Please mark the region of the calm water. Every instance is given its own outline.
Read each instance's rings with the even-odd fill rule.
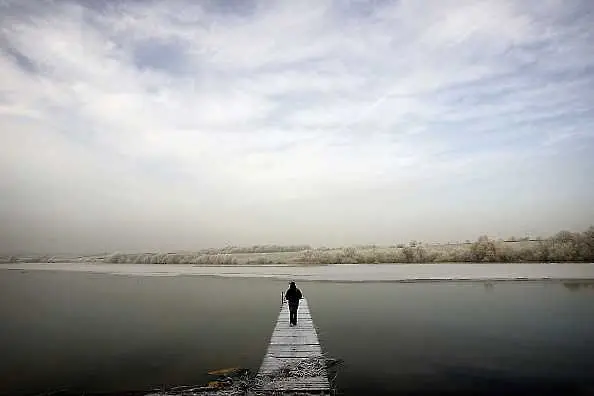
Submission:
[[[594,389],[594,288],[578,284],[519,282],[497,283],[488,288],[482,283],[355,283],[301,282],[299,286],[308,299],[325,353],[345,361],[337,376],[340,394],[441,394],[445,393],[500,394],[507,392],[561,394],[591,394]],[[207,370],[239,365],[255,370],[259,367],[277,316],[281,291],[286,285],[285,281],[266,279],[241,279],[188,276],[172,277],[129,276],[87,273],[0,270],[0,394],[37,394],[57,389],[72,394],[150,390],[162,385],[199,384],[208,380]]]

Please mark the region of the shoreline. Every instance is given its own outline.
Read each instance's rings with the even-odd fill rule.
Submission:
[[[339,264],[282,266],[272,265],[240,265],[212,266],[180,264],[116,264],[94,263],[16,263],[14,264],[0,264],[0,270],[27,272],[41,271],[95,273],[125,276],[171,277],[180,276],[204,276],[222,278],[262,279],[353,283],[370,282],[387,283],[480,282],[484,283],[507,282],[594,282],[594,263],[518,263],[514,264],[504,263],[469,263],[453,264],[449,263],[429,264]]]

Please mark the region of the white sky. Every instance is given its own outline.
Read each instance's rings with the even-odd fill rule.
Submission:
[[[504,1],[422,0],[378,1],[96,1],[2,1],[0,20],[0,252],[73,252],[187,250],[230,244],[297,243],[332,245],[475,239],[480,234],[500,236],[553,233],[563,228],[581,230],[594,223],[594,7],[589,0]]]

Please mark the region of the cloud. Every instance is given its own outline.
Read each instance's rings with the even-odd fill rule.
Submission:
[[[594,109],[594,31],[590,28],[594,10],[586,0],[533,2],[448,0],[443,2],[402,0],[398,1],[208,2],[171,1],[127,2],[71,1],[52,2],[4,1],[0,21],[0,124],[0,174],[2,251],[43,250],[187,249],[229,243],[322,243],[385,242],[410,239],[467,239],[478,233],[552,232],[555,227],[584,227],[593,221],[591,181]],[[470,224],[460,217],[475,216]],[[437,223],[451,223],[450,231]]]

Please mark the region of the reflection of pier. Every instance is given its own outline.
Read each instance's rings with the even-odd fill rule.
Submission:
[[[297,326],[291,327],[289,323],[289,315],[287,303],[283,302],[269,345],[258,374],[261,385],[260,391],[278,394],[320,394],[325,395],[330,394],[330,387],[321,348],[306,299],[302,299],[299,306]],[[292,369],[294,374],[290,375]]]

